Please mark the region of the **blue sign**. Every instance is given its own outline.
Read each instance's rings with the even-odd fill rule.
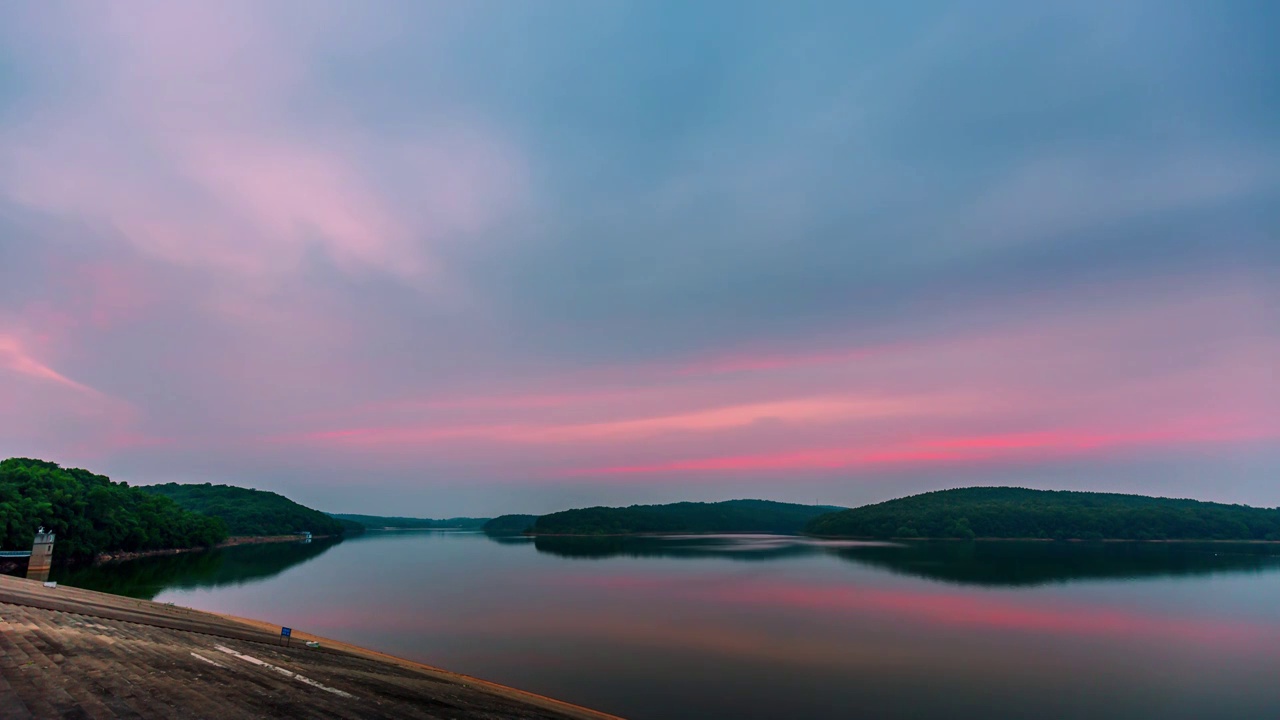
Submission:
[[[287,627],[281,627],[281,637],[291,637],[291,628]]]

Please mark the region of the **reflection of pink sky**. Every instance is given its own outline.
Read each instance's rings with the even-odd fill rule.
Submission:
[[[1042,606],[957,594],[933,595],[896,591],[881,591],[856,588],[805,588],[790,586],[748,588],[720,598],[725,601],[805,610],[823,609],[841,612],[876,613],[889,618],[927,623],[944,627],[974,627],[1040,634],[1083,636],[1131,636],[1211,643],[1273,642],[1280,638],[1280,627],[1171,617],[1163,618],[1098,607]]]
[[[948,591],[883,590],[871,587],[748,581],[710,585],[654,578],[617,576],[604,578],[580,578],[576,584],[608,593],[661,597],[671,595],[705,603],[709,607],[750,606],[803,616],[807,613],[852,613],[869,623],[882,627],[885,622],[902,622],[942,628],[976,628],[1034,634],[1162,639],[1173,641],[1235,646],[1263,645],[1280,641],[1280,625],[1142,613],[1099,605],[1074,604],[1031,598],[1022,601],[994,594]]]
[[[696,648],[703,651],[740,655],[787,656],[797,661],[816,662],[850,651],[842,642],[865,633],[875,637],[877,649],[891,644],[893,634],[941,633],[970,629],[1020,635],[1198,645],[1222,651],[1252,652],[1280,641],[1280,626],[1268,623],[1138,612],[1107,605],[1032,597],[1021,599],[995,593],[874,588],[867,586],[721,579],[715,583],[701,583],[689,578],[638,576],[565,576],[547,580],[581,595],[572,608],[542,607],[534,591],[523,609],[500,603],[466,612],[424,613],[413,604],[380,606],[375,611],[353,606],[305,613],[295,619],[316,632],[330,632],[341,637],[351,632],[447,635],[591,637],[593,642]],[[825,627],[843,627],[850,632],[826,642],[815,637],[778,638],[769,620],[749,624],[756,630],[744,632],[743,615],[717,622],[716,616],[736,609],[766,612],[786,620],[786,635],[796,634],[796,618],[818,619]],[[680,607],[678,617],[664,617],[670,607]]]

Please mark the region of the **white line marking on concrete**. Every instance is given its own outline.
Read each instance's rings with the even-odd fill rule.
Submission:
[[[198,654],[194,652],[189,653],[194,657],[207,663],[215,666],[221,668],[225,668],[225,666],[215,661]]]
[[[255,665],[276,671],[281,674],[325,691],[350,699],[357,699],[353,695],[341,690],[327,686],[301,675],[250,656],[242,654],[224,646],[219,645],[214,648],[221,652],[228,654]]]

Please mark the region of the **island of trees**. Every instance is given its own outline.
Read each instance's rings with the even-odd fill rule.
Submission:
[[[24,458],[11,458],[0,462],[0,547],[7,549],[30,549],[35,530],[41,525],[57,534],[55,559],[60,562],[89,559],[106,552],[132,552],[216,545],[228,537],[228,527],[221,519],[188,511],[170,499],[82,469],[64,468],[53,462]]]
[[[277,493],[226,485],[168,483],[141,487],[143,491],[171,499],[184,509],[223,520],[231,535],[244,536],[286,535],[306,531],[318,535],[332,536],[362,532],[363,525],[344,521],[297,503]]]
[[[732,500],[714,503],[686,502],[663,505],[635,505],[621,508],[595,507],[562,511],[538,517],[531,530],[532,534],[555,535],[611,535],[645,533],[731,533],[754,532],[789,534],[799,532],[811,519],[839,508],[827,506],[813,506],[761,500]]]
[[[1023,538],[1163,540],[1280,540],[1280,510],[1188,500],[1106,493],[1036,490],[1011,487],[976,487],[931,492],[818,516],[805,525],[806,533],[826,537],[871,538]]]

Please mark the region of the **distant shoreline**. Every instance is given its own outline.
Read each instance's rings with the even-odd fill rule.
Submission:
[[[660,532],[645,532],[592,534],[582,533],[539,533],[531,532],[506,534],[506,536],[545,537],[602,538],[609,537],[667,537],[690,536],[741,535],[765,535],[785,537],[807,537],[800,533],[789,533],[765,530],[745,530],[723,531],[715,530],[711,531],[682,531]],[[504,535],[500,533],[489,533],[496,535]]]
[[[661,538],[666,537],[736,535],[764,535],[822,540],[843,540],[868,542],[921,541],[939,542],[1030,542],[1113,543],[1178,544],[1201,543],[1280,545],[1280,540],[1236,539],[1210,539],[1190,538],[1156,539],[1106,538],[1099,539],[1024,537],[983,537],[967,538],[945,537],[889,537],[821,535],[802,533],[786,533],[758,530],[739,531],[692,531],[596,534],[514,532],[510,537],[614,538],[639,537]]]
[[[446,531],[469,532],[480,532],[480,528],[456,527],[409,527],[387,526],[379,527],[365,526],[365,532],[372,532],[407,531]]]
[[[211,549],[254,544],[293,542],[301,542],[304,538],[299,535],[276,535],[272,536],[233,536],[212,547],[173,548],[133,552],[101,553],[94,559],[94,564],[110,563],[149,557],[165,556],[204,551]],[[337,537],[329,535],[312,535],[313,540]]]
[[[1179,544],[1196,543],[1253,544],[1269,545],[1280,544],[1279,540],[1235,539],[1210,539],[1188,538],[1162,539],[1102,538],[1097,539],[1075,538],[1008,537],[978,537],[972,538],[940,537],[899,537],[881,538],[866,536],[821,535],[804,535],[803,537],[825,540],[888,541],[1002,542],[1036,542],[1107,543]]]

